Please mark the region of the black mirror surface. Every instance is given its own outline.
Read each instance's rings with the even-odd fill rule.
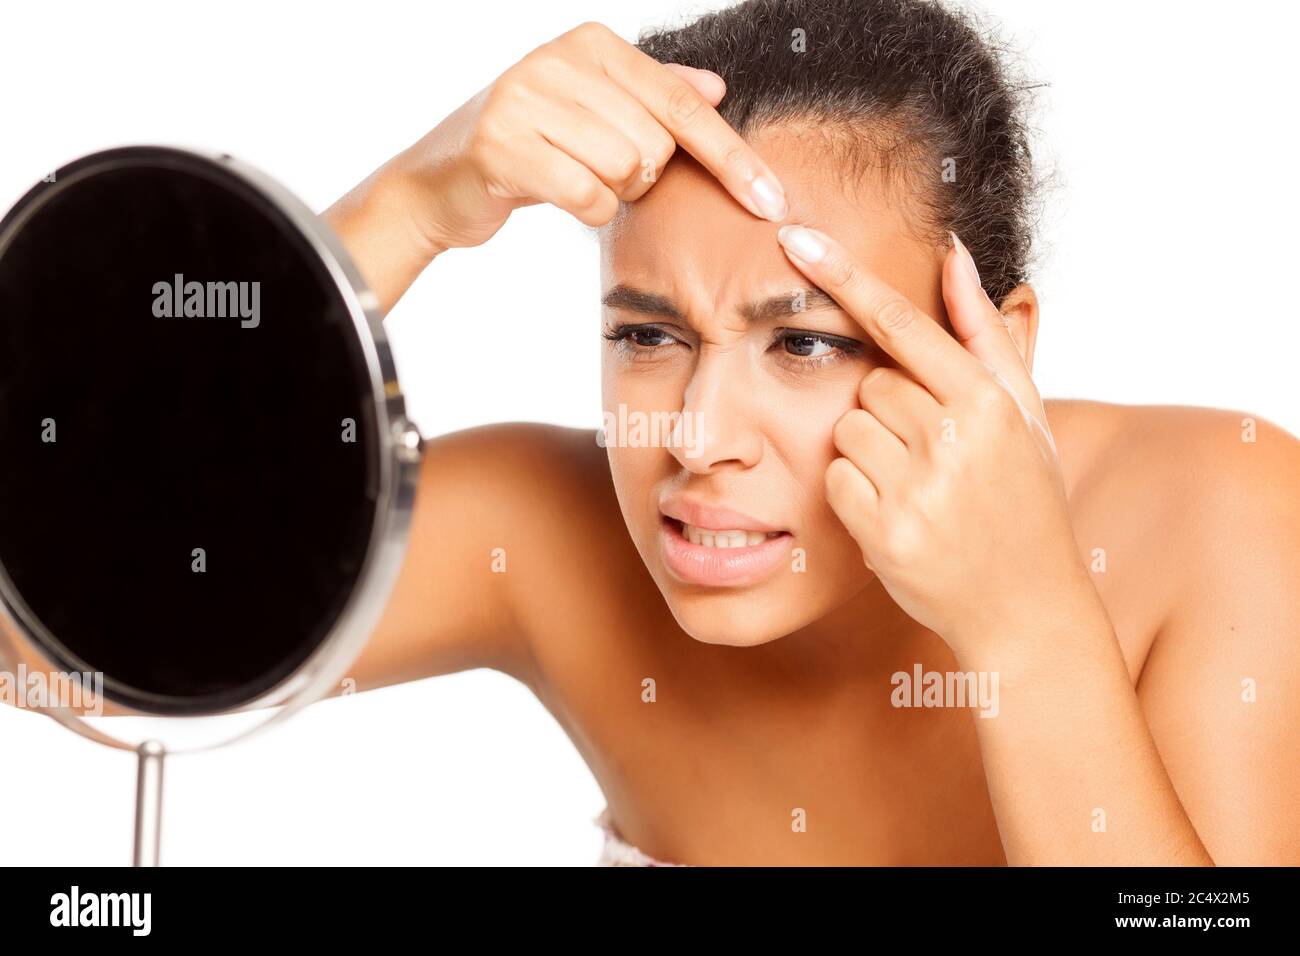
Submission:
[[[25,196],[0,225],[0,581],[10,606],[46,654],[69,671],[103,671],[107,697],[148,713],[212,713],[253,701],[287,679],[325,641],[357,583],[376,521],[381,466],[375,386],[345,293],[299,223],[282,205],[215,159],[153,147],[110,151],[73,163]]]

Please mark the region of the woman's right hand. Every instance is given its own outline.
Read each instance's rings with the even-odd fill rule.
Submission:
[[[785,193],[768,166],[714,109],[725,93],[725,84],[717,74],[676,64],[661,64],[599,23],[587,22],[532,51],[327,212],[387,306],[397,299],[426,263],[446,249],[479,245],[496,233],[516,208],[546,202],[565,210],[589,226],[602,226],[616,215],[620,201],[634,201],[650,189],[679,145],[687,150],[752,214],[778,222],[786,215]]]

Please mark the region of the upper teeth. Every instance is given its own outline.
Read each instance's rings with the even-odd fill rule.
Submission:
[[[694,544],[712,548],[738,548],[760,544],[769,536],[763,532],[740,530],[724,530],[702,529],[683,523],[683,536],[689,541]]]

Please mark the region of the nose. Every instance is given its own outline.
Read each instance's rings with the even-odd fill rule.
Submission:
[[[759,403],[753,401],[743,350],[737,349],[728,353],[703,352],[697,361],[683,397],[681,439],[673,444],[672,453],[686,470],[698,474],[709,474],[728,467],[752,468],[761,460],[764,439],[752,412]]]

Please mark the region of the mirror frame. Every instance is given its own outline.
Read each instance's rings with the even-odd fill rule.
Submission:
[[[379,486],[368,543],[356,583],[328,633],[296,670],[253,700],[222,710],[147,710],[119,698],[105,685],[103,697],[118,707],[115,713],[170,720],[210,716],[285,705],[269,722],[275,722],[319,698],[342,677],[365,646],[381,616],[400,571],[408,537],[423,448],[419,430],[409,421],[377,300],[334,232],[296,196],[265,173],[229,155],[172,146],[144,145],[115,148],[90,154],[66,164],[26,193],[0,221],[0,256],[28,219],[61,190],[98,173],[135,164],[205,172],[216,177],[233,177],[279,211],[306,241],[325,266],[353,322],[369,376],[371,424],[378,438]],[[62,646],[28,607],[0,563],[0,651],[9,651],[0,660],[10,665],[53,665],[52,670],[64,670],[65,663],[50,649]],[[82,734],[114,747],[136,747],[92,726],[67,709],[49,708],[42,711]]]

